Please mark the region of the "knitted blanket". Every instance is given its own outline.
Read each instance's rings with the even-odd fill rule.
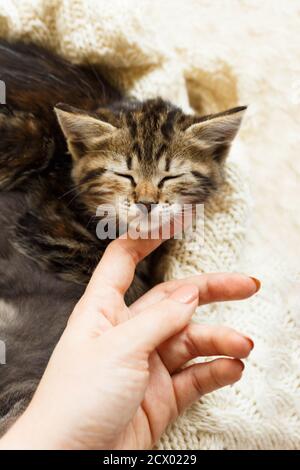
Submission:
[[[242,380],[235,385],[203,397],[169,428],[157,446],[161,449],[295,449],[300,447],[300,273],[296,265],[300,243],[299,192],[300,160],[298,155],[300,146],[297,119],[300,100],[300,8],[297,0],[287,2],[251,0],[212,1],[180,0],[96,0],[0,0],[0,36],[29,39],[52,48],[73,61],[100,65],[109,79],[134,96],[147,98],[159,95],[172,101],[187,110],[203,113],[216,111],[240,104],[250,104],[239,140],[234,147],[228,163],[226,186],[205,208],[205,237],[196,232],[190,241],[170,241],[168,250],[158,267],[167,279],[206,271],[242,271],[262,279],[262,290],[253,298],[244,302],[210,305],[198,310],[195,321],[228,324],[252,336],[256,346],[248,362]],[[250,198],[249,184],[254,198]]]

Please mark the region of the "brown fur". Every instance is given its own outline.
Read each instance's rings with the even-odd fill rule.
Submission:
[[[244,108],[238,108],[216,115],[203,117],[186,115],[175,106],[159,98],[141,102],[122,97],[119,91],[110,86],[95,67],[73,65],[37,46],[19,43],[10,44],[0,39],[0,79],[6,83],[7,105],[0,105],[0,267],[1,271],[0,290],[0,313],[1,337],[7,346],[8,362],[0,376],[0,436],[26,406],[35,389],[55,345],[64,328],[71,310],[82,293],[108,242],[97,238],[95,212],[100,203],[110,203],[116,206],[121,201],[123,205],[117,211],[121,219],[128,208],[140,202],[146,204],[198,203],[205,202],[222,182],[224,161],[241,121]],[[152,264],[147,260],[139,268],[127,296],[127,303],[131,302],[149,288],[153,280]]]
[[[113,114],[113,124],[100,120],[97,114],[91,115],[64,105],[56,107],[58,118],[68,142],[69,149],[73,157],[73,165],[72,176],[75,183],[80,190],[80,197],[90,212],[95,213],[97,206],[104,202],[116,203],[120,199],[130,204],[141,203],[151,204],[164,203],[203,203],[222,181],[223,163],[240,123],[244,108],[238,108],[210,117],[185,116],[180,109],[160,99],[146,101],[143,103],[133,102],[130,108],[126,107]]]
[[[238,129],[245,108],[237,108],[215,115],[202,117],[186,115],[177,107],[159,98],[142,102],[128,99],[108,85],[98,72],[93,76],[94,69],[77,67],[52,54],[33,45],[28,46],[18,43],[13,45],[3,42],[0,46],[0,79],[5,80],[8,93],[8,106],[0,107],[0,189],[7,190],[17,189],[23,191],[31,209],[18,222],[18,230],[14,237],[15,246],[42,266],[69,280],[86,283],[108,242],[98,240],[95,232],[97,207],[102,203],[118,206],[118,214],[121,219],[131,206],[141,202],[149,207],[153,203],[165,204],[202,203],[219,187],[223,177],[223,163]],[[52,109],[57,99],[69,104],[57,104],[55,109],[58,122]],[[71,157],[67,154],[66,140]]]

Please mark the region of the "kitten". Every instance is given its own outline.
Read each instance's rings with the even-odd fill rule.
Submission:
[[[0,434],[6,430],[27,405],[35,389],[55,345],[65,326],[73,307],[81,295],[108,242],[97,238],[95,213],[99,204],[108,203],[115,207],[119,218],[140,202],[149,208],[151,204],[204,203],[222,184],[224,163],[231,144],[239,128],[245,107],[236,108],[217,114],[203,117],[184,114],[179,108],[159,98],[141,102],[124,96],[106,81],[93,66],[76,66],[49,52],[32,44],[12,43],[0,40],[0,79],[6,83],[7,105],[0,105],[0,220],[2,229],[0,236],[0,339],[6,343],[7,365],[0,365]],[[131,302],[151,285],[149,280],[153,275],[151,263],[146,261],[147,269],[139,269],[127,296],[127,303]]]

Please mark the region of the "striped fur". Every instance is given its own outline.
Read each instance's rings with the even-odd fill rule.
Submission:
[[[177,107],[159,98],[140,102],[123,96],[109,84],[94,67],[73,65],[49,52],[31,44],[0,42],[0,79],[6,81],[7,105],[0,106],[0,187],[1,191],[16,190],[23,192],[30,209],[19,221],[14,238],[15,247],[47,269],[51,269],[66,279],[86,283],[107,244],[97,239],[95,232],[95,214],[99,204],[108,203],[125,207],[139,203],[203,203],[220,186],[223,176],[223,163],[240,123],[244,108],[238,108],[216,115],[203,117],[186,115]]]
[[[97,206],[102,203],[122,201],[125,208],[138,202],[204,202],[221,185],[223,161],[240,124],[243,108],[235,109],[219,115],[202,117],[184,115],[180,109],[160,99],[139,102],[125,98],[108,83],[98,70],[91,66],[75,66],[45,50],[31,44],[10,44],[0,39],[0,80],[6,81],[7,105],[0,105],[0,261],[1,337],[7,346],[8,363],[0,377],[0,437],[26,407],[46,366],[52,351],[66,324],[69,315],[85,287],[107,244],[97,238],[95,228],[97,221],[95,214]],[[142,294],[153,283],[153,271],[149,259],[138,269],[132,285],[127,294],[128,304]]]

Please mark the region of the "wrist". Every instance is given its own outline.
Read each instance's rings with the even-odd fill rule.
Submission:
[[[0,440],[0,450],[46,450],[63,449],[68,447],[62,444],[62,442],[58,442],[53,429],[43,413],[38,412],[33,406],[30,405],[26,410],[18,419]]]

